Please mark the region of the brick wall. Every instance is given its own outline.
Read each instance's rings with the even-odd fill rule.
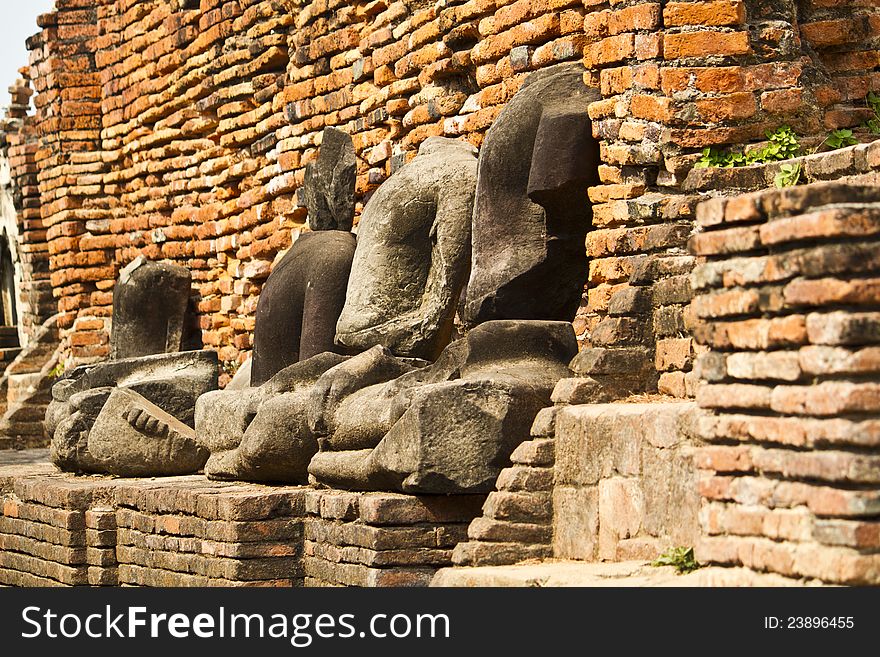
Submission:
[[[860,120],[859,100],[875,85],[874,8],[825,1],[784,7],[755,0],[665,3],[576,0],[344,2],[291,0],[203,0],[197,9],[180,0],[58,0],[56,11],[39,19],[43,30],[29,41],[39,148],[35,151],[43,223],[47,231],[52,277],[68,358],[80,362],[106,356],[112,284],[119,268],[139,254],[176,261],[193,269],[205,343],[231,365],[249,354],[257,296],[274,260],[306,226],[296,195],[305,165],[315,157],[322,128],[331,124],[352,133],[359,159],[358,192],[361,202],[431,135],[460,137],[479,145],[488,127],[529,72],[562,61],[583,60],[589,71],[585,82],[600,87],[604,99],[589,108],[595,131],[602,141],[602,185],[589,191],[597,229],[589,236],[590,285],[575,327],[584,342],[602,348],[638,347],[657,363],[662,390],[682,397],[693,390],[685,378],[693,356],[690,343],[681,342],[690,258],[683,248],[692,228],[696,195],[681,193],[681,184],[697,150],[710,143],[736,143],[761,138],[765,128],[788,121],[807,134]]]
[[[880,194],[875,184],[864,186],[827,182],[780,191],[763,192],[702,204],[698,216],[703,231],[692,240],[692,251],[705,259],[693,276],[698,295],[693,304],[700,321],[694,335],[711,350],[700,359],[698,370],[705,382],[696,399],[706,413],[699,425],[700,436],[710,444],[697,451],[696,462],[702,473],[700,482],[702,539],[696,556],[704,562],[838,584],[876,584],[880,579],[880,525],[878,521],[880,383],[878,294]]]
[[[11,102],[6,119],[0,123],[0,144],[9,166],[14,216],[7,219],[13,224],[7,232],[16,243],[10,246],[16,251],[14,257],[18,269],[16,279],[18,290],[17,309],[20,343],[25,348],[44,322],[56,312],[49,272],[48,246],[40,209],[40,194],[38,184],[39,169],[35,158],[38,147],[35,137],[35,120],[27,115],[31,90],[26,79],[20,79],[10,88]]]

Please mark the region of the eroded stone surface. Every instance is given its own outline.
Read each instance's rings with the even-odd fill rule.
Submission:
[[[385,346],[398,356],[435,359],[450,340],[456,306],[468,274],[470,251],[471,222],[477,166],[475,149],[465,142],[442,138],[430,138],[423,143],[416,158],[397,172],[383,184],[367,204],[358,228],[358,243],[345,305],[337,327],[337,342],[359,352],[377,345]]]
[[[87,452],[100,466],[98,471],[127,477],[148,476],[169,476],[195,473],[202,468],[208,456],[207,451],[196,444],[194,430],[181,422],[131,389],[116,388],[109,396],[88,435]]]
[[[273,271],[261,293],[257,309],[251,376],[251,386],[260,386],[286,367],[325,352],[338,351],[335,344],[336,324],[345,302],[347,286],[356,244],[355,236],[342,230],[303,234]]]
[[[583,85],[584,68],[568,63],[533,73],[499,116],[487,135],[480,152],[478,183],[473,220],[473,246],[472,267],[463,317],[469,326],[496,319],[572,320],[579,306],[587,276],[587,260],[583,242],[591,222],[591,210],[586,194],[587,186],[598,184],[599,151],[587,115],[587,104],[599,99],[598,92]]]
[[[195,424],[199,443],[212,454],[205,467],[206,473],[211,479],[303,483],[307,481],[306,467],[317,450],[317,441],[309,427],[307,411],[313,388],[325,372],[345,361],[345,357],[328,352],[285,368],[261,387],[229,391],[216,391],[203,396],[197,401]]]

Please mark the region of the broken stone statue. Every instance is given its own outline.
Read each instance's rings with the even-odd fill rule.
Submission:
[[[193,429],[146,399],[130,388],[115,388],[109,395],[90,432],[87,454],[94,461],[95,469],[110,474],[125,476],[169,476],[193,473],[201,469],[208,457],[207,451],[197,445]]]
[[[191,286],[190,273],[184,268],[167,263],[152,263],[139,258],[123,270],[114,292],[114,315],[111,336],[111,354],[131,356],[75,368],[53,386],[51,403],[47,411],[46,426],[52,438],[52,461],[64,471],[136,476],[196,473],[208,456],[180,426],[193,424],[196,401],[203,393],[217,389],[219,370],[217,355],[209,351],[180,351],[187,346],[187,309]],[[139,418],[124,431],[119,431],[118,410],[123,402],[140,409]],[[116,397],[116,402],[107,408],[108,401],[117,389],[129,391]],[[139,432],[139,438],[134,438],[131,432]]]
[[[351,136],[341,130],[328,126],[322,133],[322,140],[317,159],[306,166],[304,183],[300,190],[302,205],[308,209],[308,222],[311,231],[322,231],[335,230],[351,232],[355,213],[355,193],[357,169],[357,160]]]
[[[568,366],[578,351],[571,323],[580,304],[588,272],[584,241],[591,219],[586,187],[597,182],[598,146],[592,136],[586,108],[599,95],[584,85],[582,65],[563,65],[533,74],[490,129],[479,157],[477,192],[473,215],[471,277],[467,288],[464,320],[471,329],[465,338],[448,346],[433,365],[402,376],[393,381],[360,390],[339,401],[310,408],[310,423],[321,447],[308,469],[317,482],[328,486],[358,490],[389,490],[425,494],[489,492],[514,448],[525,438],[538,411],[551,404],[551,394],[558,381],[568,376]],[[393,271],[410,266],[406,261],[377,257],[378,264]],[[361,289],[365,301],[355,307],[365,310],[372,301],[372,284]],[[322,386],[332,388],[332,370],[322,378]],[[340,321],[340,341],[345,339],[345,310]],[[362,278],[352,275],[352,286]]]
[[[252,388],[233,394],[222,391],[205,394],[198,400],[196,408],[196,428],[199,444],[209,450],[211,455],[205,467],[205,474],[211,479],[266,482],[306,483],[308,479],[308,465],[318,448],[317,438],[309,420],[308,410],[323,389],[321,383],[327,372],[333,372],[335,387],[326,393],[331,396],[342,396],[362,387],[388,380],[412,370],[413,366],[387,355],[381,346],[354,359],[327,352],[288,367],[259,388]]]
[[[462,318],[469,327],[495,319],[528,319],[572,321],[580,304],[588,272],[585,238],[593,218],[586,188],[598,184],[599,149],[587,118],[587,106],[600,98],[598,91],[587,87],[583,82],[584,68],[581,64],[563,64],[532,73],[492,125],[481,148],[473,224],[473,261]]]
[[[200,348],[199,332],[192,330],[192,315],[187,312],[192,282],[190,272],[185,268],[166,262],[151,262],[140,256],[122,270],[114,289],[113,304],[113,320],[111,332],[111,360],[120,360]]]
[[[305,380],[278,412],[274,425],[285,424],[281,417],[289,413],[291,433],[278,445],[296,445],[296,458],[290,458],[288,472],[299,475],[308,450],[318,448],[307,469],[319,484],[357,490],[389,490],[426,494],[489,492],[514,448],[524,439],[537,412],[551,403],[551,392],[578,351],[571,323],[581,300],[587,269],[584,241],[590,219],[586,188],[595,180],[598,148],[591,135],[585,107],[596,96],[583,85],[581,66],[563,66],[533,75],[491,131],[479,163],[479,183],[474,177],[474,152],[466,144],[445,139],[427,139],[418,156],[381,186],[364,210],[344,309],[337,325],[337,342],[361,353]],[[229,478],[256,479],[283,457],[266,448],[259,458],[244,457],[243,441],[228,440]],[[470,264],[473,271],[467,297],[470,334],[449,345],[454,314]],[[246,433],[263,411],[243,408],[241,429]],[[251,452],[264,443],[269,421],[252,433]],[[462,180],[477,184],[477,206],[470,212],[473,191]],[[407,358],[437,361],[427,367]],[[221,414],[205,421],[222,424]]]
[[[337,326],[337,342],[357,352],[382,344],[397,356],[434,360],[451,339],[455,310],[469,271],[471,225],[477,169],[476,150],[464,141],[435,137],[426,140],[420,147],[418,156],[391,176],[377,191],[365,207],[358,229],[358,242],[345,304]]]
[[[356,164],[353,142],[349,135],[334,128],[325,128],[318,159],[308,165],[301,195],[309,213],[309,225],[314,232],[301,235],[271,274],[260,295],[256,316],[251,386],[260,386],[286,367],[325,352],[339,352],[335,342],[336,324],[343,307],[356,246],[356,237],[351,233],[355,204]]]
[[[475,150],[466,143],[434,138],[424,144],[418,156],[389,179],[367,204],[360,225],[354,261],[341,318],[332,303],[312,303],[309,311],[280,312],[279,307],[297,308],[302,281],[312,281],[309,291],[331,282],[333,269],[317,266],[308,258],[291,259],[288,268],[273,272],[259,302],[272,312],[257,312],[251,389],[210,393],[198,401],[196,424],[198,439],[212,454],[204,470],[209,478],[306,483],[308,464],[318,449],[315,430],[304,420],[312,404],[323,405],[370,385],[386,382],[427,363],[416,358],[421,355],[434,357],[450,340],[455,309],[468,270],[470,222],[476,167]],[[349,353],[366,352],[351,361],[329,352],[336,351],[325,330],[330,320],[336,327],[336,339]],[[345,251],[339,246],[321,256],[331,260]],[[325,373],[335,383],[327,389],[322,388]],[[301,362],[289,365],[290,354],[298,354]],[[327,232],[308,238],[315,243]],[[295,348],[308,342],[313,348]]]
[[[391,381],[360,389],[341,400],[313,399],[310,422],[322,448],[309,465],[309,471],[320,484],[352,490],[388,490],[424,494],[459,494],[491,491],[501,470],[509,465],[510,454],[527,436],[532,422],[540,409],[550,405],[550,395],[557,382],[567,374],[567,365],[577,352],[577,342],[570,322],[496,321],[479,325],[464,338],[451,344],[433,365],[407,373]],[[332,390],[336,385],[333,369],[320,380],[319,389]],[[347,366],[366,355],[362,354],[350,360]]]

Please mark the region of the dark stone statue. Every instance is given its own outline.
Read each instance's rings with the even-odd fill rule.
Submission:
[[[584,68],[579,64],[563,64],[531,74],[491,127],[480,152],[478,183],[473,220],[473,261],[464,310],[464,322],[469,326],[496,319],[527,319],[572,321],[580,304],[588,272],[585,239],[592,219],[586,188],[598,184],[599,149],[587,117],[587,104],[599,99],[599,92],[586,87],[583,81]]]
[[[300,191],[302,203],[309,210],[309,227],[314,231],[338,230],[348,232],[352,229],[355,211],[355,191],[357,171],[357,162],[352,139],[347,133],[332,127],[324,128],[318,159],[306,166],[304,184]]]
[[[436,356],[449,341],[455,309],[468,270],[470,222],[476,169],[475,150],[463,142],[434,138],[424,144],[419,156],[395,174],[370,200],[361,219],[356,250],[353,237],[334,231],[302,236],[302,252],[295,246],[268,280],[258,307],[251,390],[210,393],[198,401],[196,424],[199,443],[212,452],[205,471],[211,478],[305,483],[309,461],[318,450],[317,437],[322,430],[323,411],[362,388],[389,381],[428,363],[415,359],[402,359],[395,356]],[[362,354],[350,360],[337,355],[329,324],[332,318],[337,340],[346,351]],[[344,271],[348,284],[342,316],[335,322],[343,301],[337,284]],[[353,252],[354,262],[350,278],[346,267]]]
[[[356,246],[356,239],[353,234],[335,230],[302,234],[271,274],[262,291],[257,308],[251,381],[251,386],[259,386],[290,365],[322,353],[339,350],[335,344],[336,324],[345,301],[350,269]]]
[[[355,210],[356,160],[352,139],[348,134],[332,127],[324,129],[318,159],[307,166],[304,183],[300,191],[301,198],[308,209],[311,232],[301,235],[270,276],[261,294],[257,310],[250,386],[259,387],[288,366],[322,353],[340,351],[335,342],[336,325],[346,299],[346,292],[357,241],[351,231]]]
[[[336,342],[355,356],[324,353],[284,369],[261,388],[238,392],[233,404],[222,401],[225,393],[210,393],[198,401],[196,425],[199,443],[212,451],[206,473],[214,478],[305,483],[307,474],[319,484],[355,490],[389,490],[422,494],[460,494],[490,491],[540,409],[550,405],[552,392],[578,350],[571,324],[580,302],[587,273],[585,238],[591,219],[586,187],[597,182],[598,147],[591,135],[586,107],[599,96],[584,85],[581,65],[563,65],[532,75],[489,132],[477,165],[474,150],[467,143],[439,138],[427,139],[416,158],[382,185],[364,209],[344,306],[336,328]],[[471,329],[464,339],[451,342],[454,316],[470,269],[464,318]]]

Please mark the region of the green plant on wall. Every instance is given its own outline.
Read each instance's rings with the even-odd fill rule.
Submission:
[[[877,96],[874,92],[870,92],[866,99],[867,106],[873,111],[874,116],[865,122],[864,127],[872,134],[876,135],[880,134],[880,96]]]
[[[780,170],[776,175],[774,179],[775,184],[777,188],[791,187],[797,185],[800,181],[802,170],[800,163],[789,163],[780,165]]]
[[[63,377],[66,371],[65,363],[59,363],[49,371],[48,376],[53,379],[59,379]]]
[[[854,145],[858,143],[858,141],[853,135],[853,131],[849,129],[838,129],[831,132],[824,142],[833,149],[837,149]]]
[[[798,137],[790,126],[786,125],[766,133],[767,143],[762,147],[746,152],[723,151],[715,148],[707,148],[703,150],[701,157],[697,162],[695,168],[719,167],[724,168],[739,167],[791,159],[801,155],[801,147]]]
[[[650,564],[656,567],[673,566],[679,574],[687,574],[697,570],[703,567],[696,560],[693,547],[673,547]]]

